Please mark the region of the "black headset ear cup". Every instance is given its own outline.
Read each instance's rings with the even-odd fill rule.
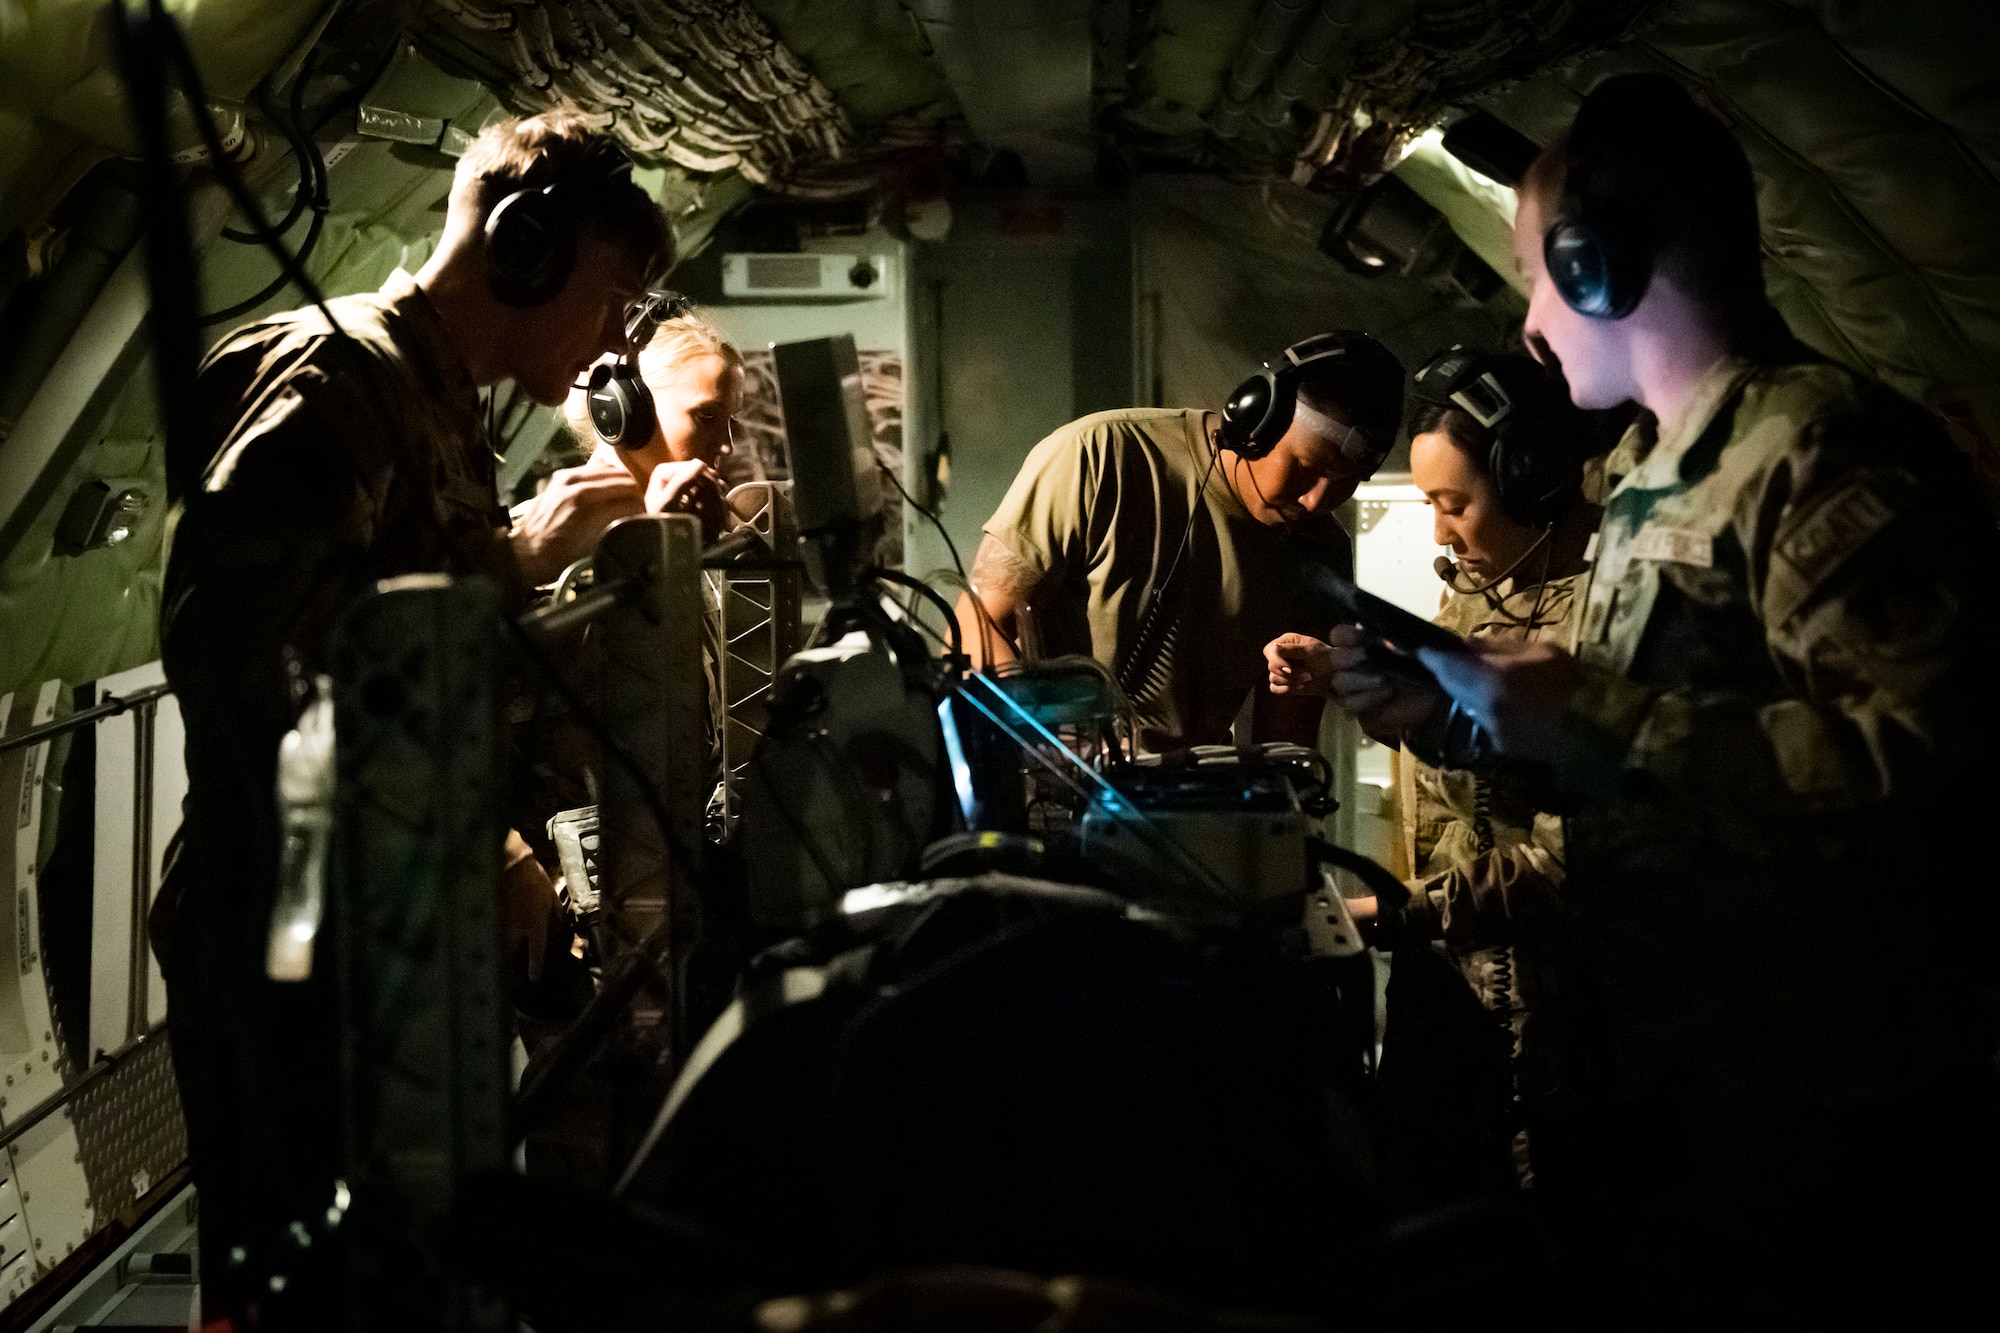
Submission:
[[[1391,418],[1400,412],[1402,364],[1369,336],[1352,330],[1336,330],[1300,340],[1239,385],[1224,404],[1219,442],[1250,462],[1268,456],[1291,426],[1296,413],[1298,389],[1312,366],[1361,353],[1385,360],[1397,383],[1396,405],[1389,412]],[[1350,429],[1343,453],[1357,440],[1365,444],[1374,437],[1358,428]],[[1379,464],[1388,446],[1381,446],[1366,463],[1370,474]],[[1342,365],[1355,364],[1348,358]]]
[[[535,307],[552,300],[567,282],[574,265],[577,243],[577,217],[557,185],[517,192],[506,197],[489,213],[484,229],[491,290],[497,300],[514,307]]]
[[[1221,444],[1247,461],[1254,461],[1268,455],[1289,426],[1293,415],[1294,399],[1290,393],[1282,392],[1281,376],[1267,366],[1243,381],[1232,393],[1224,405],[1218,439]]]
[[[597,365],[591,372],[588,390],[588,407],[593,426],[600,439],[620,449],[640,449],[650,443],[655,432],[657,417],[649,389],[639,377],[637,369],[626,361]]]
[[[1415,372],[1414,391],[1421,401],[1454,411],[1489,432],[1485,464],[1502,511],[1512,522],[1541,529],[1557,520],[1581,486],[1582,468],[1577,416],[1563,384],[1521,353],[1493,357],[1455,344]]]
[[[1635,202],[1634,191],[1644,180],[1633,173],[1652,169],[1632,160],[1634,153],[1617,123],[1617,113],[1594,96],[1585,100],[1570,128],[1561,194],[1543,240],[1543,255],[1550,278],[1565,303],[1579,314],[1596,319],[1620,319],[1631,313],[1643,297],[1654,265],[1645,219]]]
[[[1488,465],[1503,512],[1516,523],[1539,530],[1556,522],[1581,486],[1582,463],[1572,447],[1572,441],[1546,429],[1550,419],[1547,413],[1515,413],[1495,426],[1488,454]],[[1534,418],[1541,417],[1545,430],[1534,431]]]
[[[1549,228],[1544,237],[1543,254],[1550,280],[1565,303],[1578,313],[1594,319],[1617,320],[1631,313],[1643,296],[1650,277],[1651,261],[1644,248],[1620,239],[1616,230],[1606,230],[1580,218],[1563,218]]]

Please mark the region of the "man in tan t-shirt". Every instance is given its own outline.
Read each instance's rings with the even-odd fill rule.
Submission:
[[[1090,655],[1113,670],[1139,714],[1141,748],[1153,751],[1229,741],[1231,722],[1254,691],[1253,739],[1314,744],[1320,712],[1318,700],[1274,696],[1267,689],[1262,648],[1275,634],[1321,630],[1294,572],[1308,554],[1341,573],[1351,568],[1351,542],[1333,513],[1375,469],[1394,437],[1402,400],[1403,368],[1383,347],[1360,335],[1351,335],[1357,354],[1314,366],[1298,381],[1294,419],[1269,453],[1251,461],[1219,441],[1220,414],[1196,410],[1131,409],[1095,414],[1065,426],[1037,444],[985,530],[970,576],[980,603],[961,596],[957,612],[975,665],[1003,666],[1021,656]]]

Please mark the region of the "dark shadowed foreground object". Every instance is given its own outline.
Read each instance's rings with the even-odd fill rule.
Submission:
[[[1100,1275],[1230,1304],[1311,1309],[1327,1297],[1321,1265],[1332,1252],[1361,1253],[1373,1219],[1366,1152],[1353,1112],[1325,1076],[1331,1065],[1277,963],[1244,938],[1195,935],[1096,892],[991,876],[958,883],[917,906],[840,926],[845,934],[767,958],[747,997],[805,966],[825,979],[818,997],[758,1017],[695,1085],[632,1194],[696,1225],[718,1246],[734,1279],[762,1292],[824,1289],[888,1269],[951,1262]]]

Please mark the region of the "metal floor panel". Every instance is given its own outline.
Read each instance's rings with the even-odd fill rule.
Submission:
[[[163,1032],[77,1095],[71,1107],[91,1202],[101,1224],[115,1217],[129,1218],[138,1200],[187,1158],[187,1139],[167,1040]]]
[[[196,1222],[198,1206],[194,1187],[185,1186],[147,1220],[129,1238],[73,1286],[68,1293],[23,1333],[64,1333],[72,1329],[98,1327],[194,1329],[198,1325],[199,1287],[191,1275],[197,1264]],[[163,1274],[146,1271],[159,1255],[181,1256],[189,1274]]]

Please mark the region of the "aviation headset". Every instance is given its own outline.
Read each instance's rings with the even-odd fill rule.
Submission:
[[[1661,72],[1619,75],[1595,87],[1580,108],[1569,133],[1564,185],[1543,238],[1543,254],[1552,283],[1568,307],[1592,319],[1619,319],[1631,313],[1643,297],[1657,263],[1661,212],[1685,214],[1699,222],[1716,217],[1716,201],[1704,199],[1691,205],[1686,194],[1703,180],[1714,181],[1717,152],[1740,157],[1740,150],[1723,147],[1729,133],[1678,81]],[[1743,206],[1749,209],[1747,164],[1742,166]],[[1753,267],[1743,278],[1752,285],[1762,282]]]
[[[592,204],[637,188],[631,178],[632,162],[621,153],[594,175],[515,190],[499,201],[488,213],[483,228],[490,290],[497,301],[518,308],[532,308],[549,302],[562,290],[574,269],[580,234]]]
[[[519,309],[547,304],[564,288],[574,268],[580,236],[588,206],[595,199],[631,186],[631,161],[621,158],[596,179],[563,181],[517,190],[503,198],[487,215],[484,231],[490,289],[496,300]],[[640,379],[635,357],[654,327],[688,308],[683,296],[656,289],[637,302],[626,318],[626,346],[617,361],[593,367],[587,386],[589,413],[598,436],[618,448],[641,448],[652,439],[657,419],[651,396]]]
[[[692,305],[685,296],[667,289],[654,289],[636,302],[627,315],[625,345],[616,361],[594,365],[587,384],[588,411],[596,434],[605,442],[622,449],[641,449],[651,441],[657,424],[657,414],[650,389],[642,381],[635,357],[659,325],[688,311]]]
[[[563,289],[574,267],[586,196],[620,179],[629,180],[629,167],[594,187],[574,182],[558,182],[539,188],[524,188],[507,195],[489,213],[483,227],[491,293],[501,303],[523,309],[547,304]]]
[[[1392,353],[1364,332],[1336,331],[1313,336],[1287,347],[1273,363],[1267,362],[1233,391],[1223,407],[1216,442],[1250,462],[1268,456],[1298,414],[1297,389],[1308,368],[1348,358],[1374,357],[1383,371],[1393,370],[1400,396],[1402,368]],[[1170,593],[1174,589],[1201,506],[1198,495],[1208,484],[1204,473],[1166,575],[1154,589],[1119,677],[1119,686],[1130,697],[1164,689],[1179,628],[1179,614],[1167,620]],[[1342,454],[1372,475],[1394,442],[1394,430],[1379,432],[1379,439],[1359,426],[1350,426],[1335,441]],[[1332,438],[1341,425],[1325,418],[1323,433]],[[1212,473],[1220,451],[1211,454],[1209,468]]]
[[[1249,462],[1268,456],[1296,416],[1298,386],[1309,367],[1375,351],[1393,365],[1393,356],[1364,332],[1336,331],[1307,338],[1284,349],[1274,364],[1269,361],[1232,391],[1222,410],[1218,441]],[[1376,440],[1359,426],[1353,426],[1337,442],[1342,453],[1372,474],[1393,444],[1393,431]]]
[[[1622,99],[1591,96],[1584,101],[1570,131],[1563,187],[1552,222],[1544,233],[1543,253],[1550,280],[1568,307],[1589,318],[1615,320],[1630,314],[1645,293],[1654,265],[1651,241],[1629,202],[1616,198],[1618,120],[1627,112]]]
[[[1502,510],[1512,520],[1526,527],[1546,529],[1555,523],[1581,486],[1582,460],[1572,438],[1554,421],[1560,397],[1566,406],[1567,397],[1551,377],[1504,360],[1485,356],[1459,344],[1435,357],[1415,374],[1414,393],[1425,401],[1462,410],[1491,433],[1487,464]]]

